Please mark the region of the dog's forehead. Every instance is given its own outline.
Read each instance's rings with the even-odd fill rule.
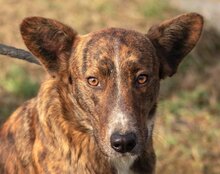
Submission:
[[[111,62],[114,64],[118,61],[122,62],[129,59],[132,59],[142,64],[149,64],[149,62],[152,62],[152,58],[155,53],[154,48],[152,44],[148,38],[143,34],[135,31],[117,28],[110,28],[106,29],[94,32],[82,37],[81,41],[80,50],[81,60],[80,61],[83,73],[90,67],[93,67],[102,60],[108,60],[108,63]],[[120,59],[115,59],[117,57]]]
[[[107,28],[109,29],[105,29],[95,32],[91,33],[88,35],[87,42],[85,46],[87,48],[93,48],[95,47],[97,49],[103,46],[107,46],[110,48],[115,48],[114,46],[117,44],[122,47],[122,46],[138,51],[138,50],[143,51],[143,48],[147,48],[148,45],[150,45],[150,41],[149,40],[144,34],[137,32],[133,30],[129,30],[118,28]]]

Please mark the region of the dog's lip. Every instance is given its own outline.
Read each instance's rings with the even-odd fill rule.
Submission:
[[[136,157],[140,156],[140,154],[130,153],[126,153],[122,154],[119,153],[115,154],[107,155],[110,160],[113,160],[123,158],[121,159],[126,158],[138,158]]]
[[[125,153],[120,156],[125,157],[131,156],[132,157],[139,155],[138,154],[130,152],[129,153]]]
[[[130,157],[137,156],[138,156],[143,152],[139,149],[141,149],[140,146],[137,146],[130,152],[123,153],[115,152],[115,150],[113,156],[120,157],[125,157],[132,156]]]
[[[123,153],[115,152],[115,150],[112,154],[112,152],[109,153],[102,150],[101,149],[102,154],[107,157],[110,158],[114,158],[127,157],[132,156],[130,157],[139,156],[141,152],[139,151],[132,152],[134,151],[130,152]]]

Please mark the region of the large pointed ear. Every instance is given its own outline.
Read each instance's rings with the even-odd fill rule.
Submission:
[[[69,27],[57,21],[50,19],[39,17],[31,17],[24,19],[20,26],[20,31],[24,41],[28,49],[39,59],[41,63],[46,69],[50,75],[54,76],[65,67],[61,67],[66,63],[70,55],[74,40],[76,37],[77,33]]]
[[[203,26],[203,17],[196,13],[190,13],[182,15],[175,18],[165,21],[158,25],[156,25],[150,28],[147,34],[147,36],[151,41],[156,49],[157,54],[160,60],[160,78],[164,78],[167,76],[172,76],[177,70],[179,64],[182,60],[193,48],[196,44],[200,37]]]

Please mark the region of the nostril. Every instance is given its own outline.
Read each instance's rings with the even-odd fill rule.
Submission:
[[[135,142],[131,142],[127,144],[127,149],[130,150],[128,149],[133,149],[136,144]]]
[[[111,147],[116,151],[122,153],[130,152],[136,145],[136,140],[137,142],[136,138],[137,139],[135,134],[134,133],[130,133],[122,135],[118,133],[114,133],[114,135],[113,133],[110,139],[111,145]]]
[[[111,145],[111,146],[115,151],[120,152],[122,149],[123,143],[123,139],[121,135],[117,133],[116,133],[112,135],[110,139]]]
[[[129,133],[124,136],[126,136],[125,140],[126,138],[126,151],[130,152],[136,145],[137,141],[136,139],[137,139],[135,134],[133,133]]]
[[[113,146],[116,148],[120,148],[121,144],[116,142],[117,143],[113,143]]]

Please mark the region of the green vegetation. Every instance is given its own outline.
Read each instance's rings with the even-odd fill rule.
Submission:
[[[0,85],[8,92],[17,97],[23,98],[26,99],[33,97],[36,94],[39,87],[39,84],[31,78],[25,69],[23,69],[20,67],[16,65],[12,65],[8,71],[5,75],[1,82],[0,80]]]
[[[141,3],[139,7],[141,12],[145,17],[150,18],[161,18],[163,17],[161,13],[167,11],[168,11],[169,7],[168,1],[166,0],[160,1],[162,0],[147,0],[149,1],[145,1],[142,5]]]
[[[175,96],[169,99],[162,101],[159,105],[158,116],[154,136],[158,157],[158,173],[168,174],[173,172],[180,174],[190,173],[217,174],[220,172],[220,153],[219,148],[220,140],[219,119],[217,115],[211,115],[207,107],[203,107],[201,108],[200,104],[196,105],[196,101],[200,100],[201,91],[199,89],[198,92],[193,92],[192,96],[188,93],[183,94],[183,98],[181,93],[180,96]]]

